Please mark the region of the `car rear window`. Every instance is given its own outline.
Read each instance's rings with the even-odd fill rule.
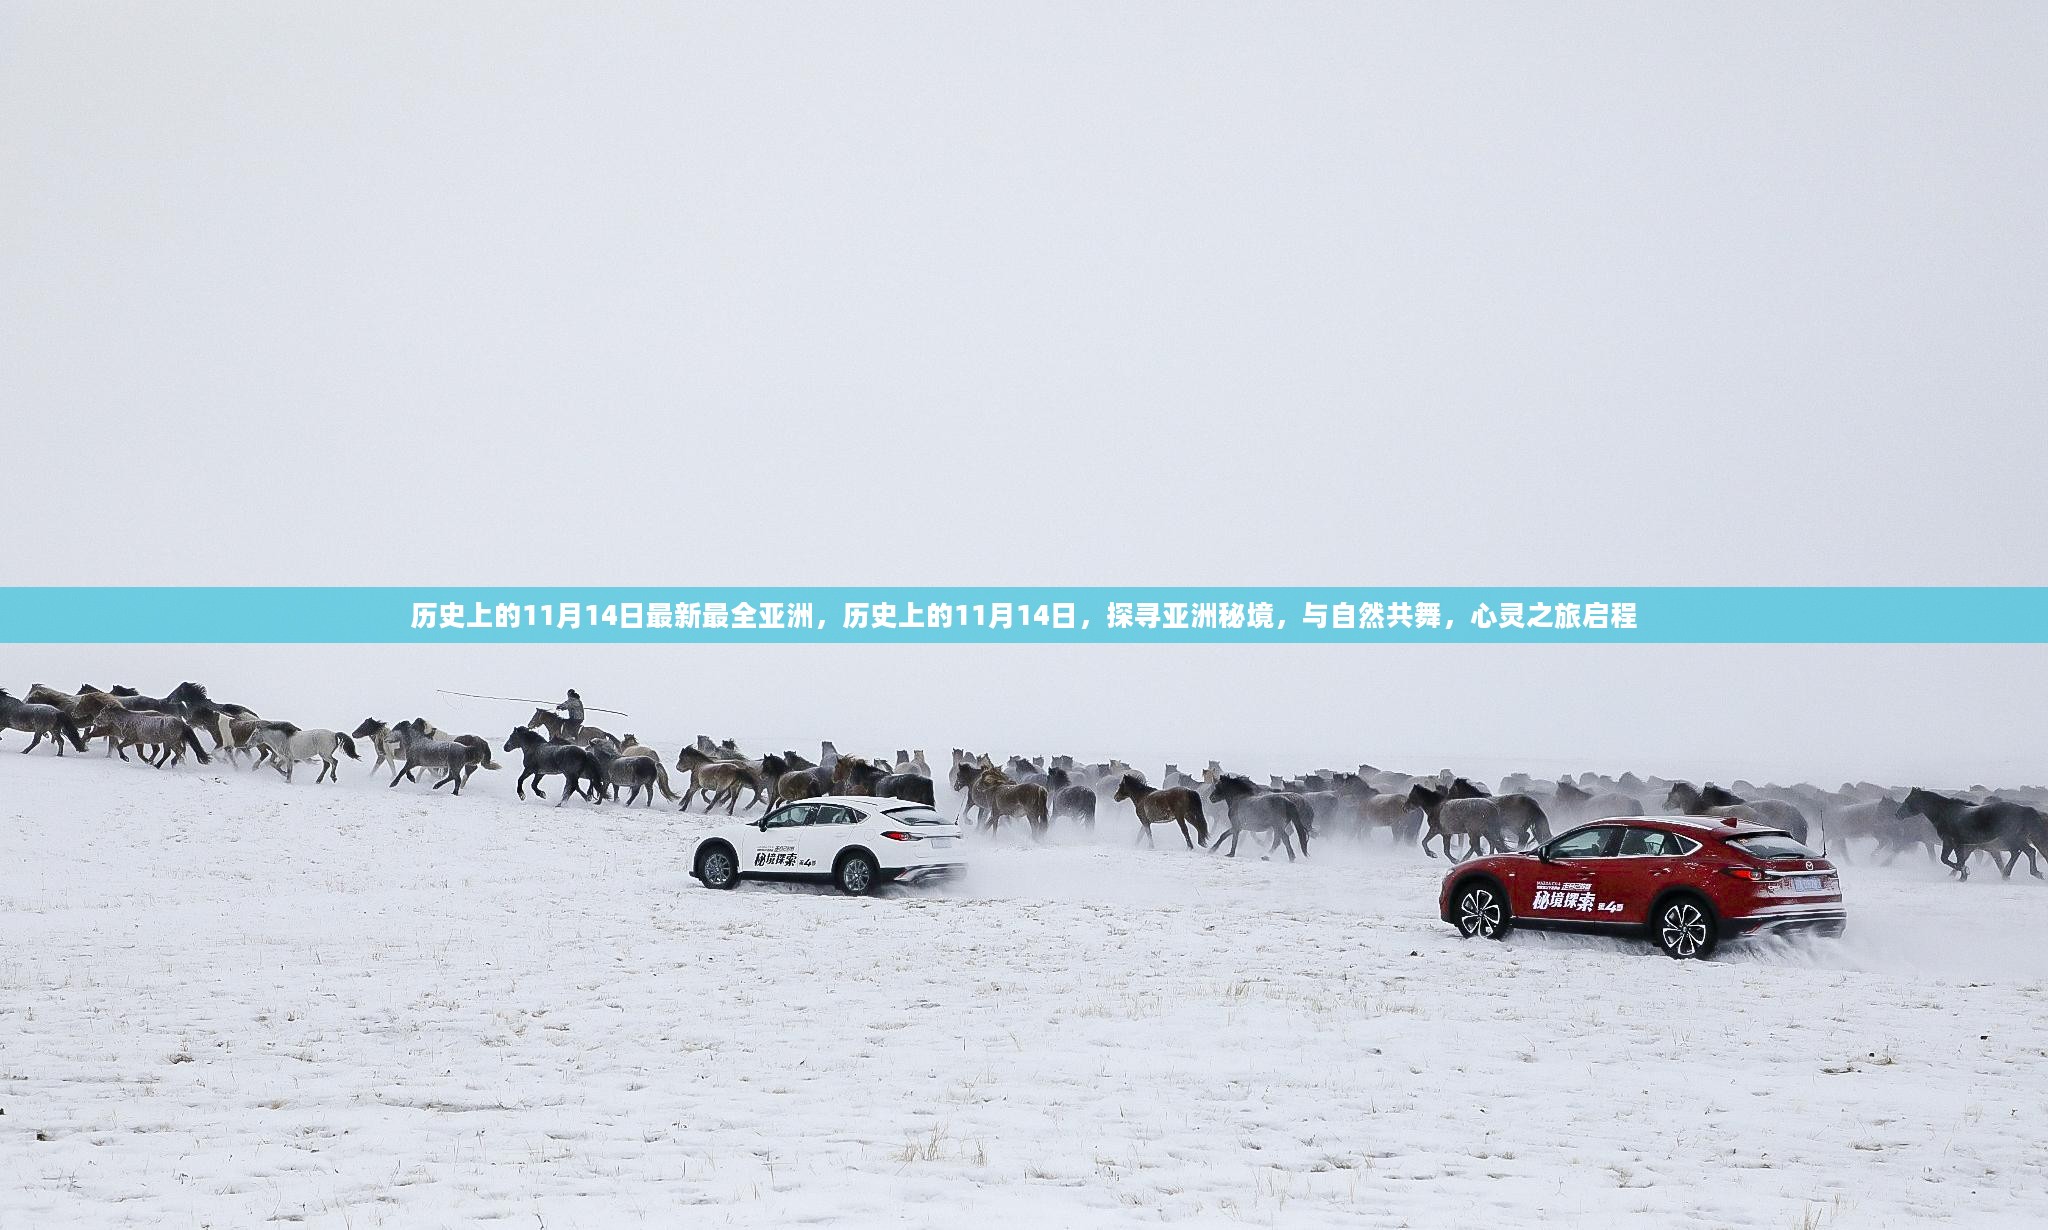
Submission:
[[[1729,844],[1755,857],[1766,859],[1819,859],[1821,855],[1788,835],[1776,833],[1763,833],[1729,838]]]
[[[891,821],[912,825],[941,825],[954,823],[932,809],[920,805],[900,808],[889,809],[885,813]]]

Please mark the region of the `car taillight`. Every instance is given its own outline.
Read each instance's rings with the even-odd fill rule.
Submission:
[[[898,841],[920,841],[924,839],[921,835],[902,831],[885,831],[880,835],[888,839]]]
[[[1725,865],[1720,869],[1722,873],[1731,877],[1751,882],[1763,882],[1770,878],[1768,873],[1756,868],[1739,865]]]

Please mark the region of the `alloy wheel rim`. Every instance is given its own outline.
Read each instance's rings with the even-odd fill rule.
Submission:
[[[1500,920],[1500,911],[1490,892],[1483,890],[1473,890],[1462,897],[1460,919],[1461,927],[1467,935],[1490,935],[1498,927]]]
[[[705,867],[706,879],[714,883],[723,883],[728,879],[731,868],[729,859],[721,852],[713,854],[707,858]]]
[[[1705,946],[1707,935],[1706,921],[1699,909],[1691,904],[1682,904],[1668,909],[1664,916],[1662,934],[1666,947],[1681,956],[1692,957]]]
[[[868,886],[870,879],[868,867],[864,861],[856,859],[848,862],[843,874],[847,888],[857,891],[864,891]]]

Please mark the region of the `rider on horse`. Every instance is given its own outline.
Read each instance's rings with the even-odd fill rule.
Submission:
[[[577,691],[572,688],[567,691],[566,700],[554,707],[564,715],[564,720],[559,738],[565,741],[573,741],[583,725],[585,714],[584,705]]]

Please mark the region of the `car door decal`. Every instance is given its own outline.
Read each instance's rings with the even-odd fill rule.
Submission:
[[[775,844],[758,846],[754,856],[754,867],[767,869],[794,868],[797,864],[796,847],[792,844]]]

